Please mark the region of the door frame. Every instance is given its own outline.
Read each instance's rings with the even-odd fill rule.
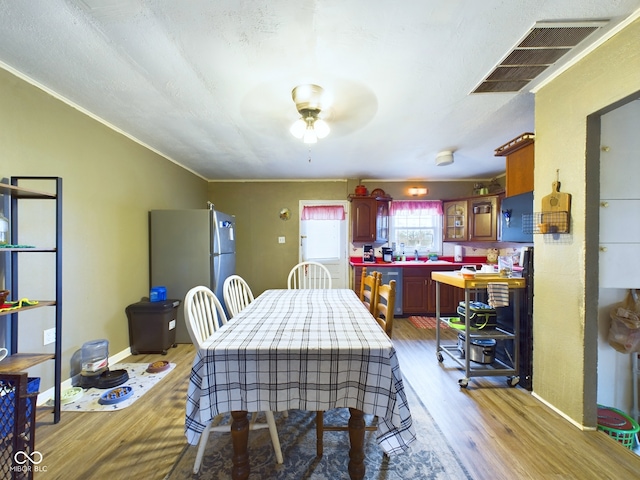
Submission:
[[[343,245],[342,245],[344,258],[341,270],[343,276],[342,281],[345,288],[349,288],[349,248],[350,244],[349,239],[349,227],[348,220],[350,217],[350,203],[346,200],[299,200],[299,220],[298,249],[298,261],[302,262],[302,222],[301,217],[304,206],[318,206],[327,205],[334,206],[339,205],[343,206],[345,213],[345,240]]]

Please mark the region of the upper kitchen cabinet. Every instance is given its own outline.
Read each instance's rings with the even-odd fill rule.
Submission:
[[[534,190],[534,141],[535,137],[533,133],[525,133],[508,142],[495,150],[495,156],[504,156],[506,159],[506,180],[505,185],[506,197],[509,197],[532,191]]]
[[[497,241],[499,230],[499,215],[500,195],[487,195],[474,197],[443,202],[443,241],[465,242],[492,241]]]
[[[352,238],[353,243],[361,242],[386,243],[389,237],[389,203],[391,198],[387,197],[371,196],[349,196],[351,204]]]
[[[499,196],[493,195],[491,196],[479,197],[468,200],[469,214],[469,241],[496,241],[498,238],[498,220]]]
[[[467,200],[457,200],[451,201],[443,202],[443,241],[465,241],[467,238],[468,215],[467,210]]]

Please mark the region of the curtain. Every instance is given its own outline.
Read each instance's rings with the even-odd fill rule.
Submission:
[[[394,215],[397,213],[418,212],[430,215],[443,215],[442,202],[440,201],[410,200],[391,201],[390,214]]]
[[[322,205],[320,206],[304,206],[302,211],[301,220],[345,220],[345,213],[343,205]]]

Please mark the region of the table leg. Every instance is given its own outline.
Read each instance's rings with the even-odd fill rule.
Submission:
[[[247,411],[232,411],[231,415],[233,419],[231,427],[231,433],[233,449],[233,453],[232,480],[244,480],[248,479],[250,471],[249,457],[247,447],[248,443],[249,423],[247,416]]]
[[[349,453],[350,460],[348,467],[349,475],[352,480],[359,480],[363,479],[365,475],[364,454],[363,446],[364,442],[365,431],[364,412],[358,409],[350,408],[349,431],[350,443],[351,447]]]

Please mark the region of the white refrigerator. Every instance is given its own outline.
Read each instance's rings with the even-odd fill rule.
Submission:
[[[150,210],[150,286],[166,286],[168,299],[178,299],[184,302],[185,295],[192,287],[200,285],[208,286],[224,305],[222,286],[226,278],[235,273],[235,216],[209,209],[175,210]],[[184,319],[183,304],[178,309],[176,336],[176,343],[191,343]]]

